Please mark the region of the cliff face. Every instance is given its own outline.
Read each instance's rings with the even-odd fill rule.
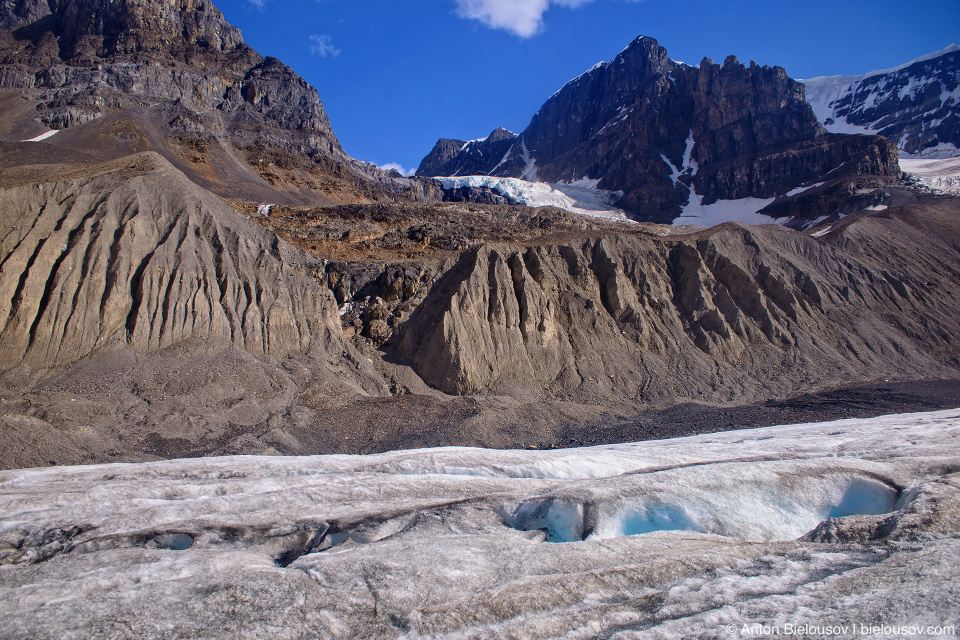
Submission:
[[[500,126],[485,138],[466,142],[457,140],[445,139],[439,140],[430,153],[421,163],[416,174],[424,176],[459,176],[492,174],[494,170],[506,171],[510,170],[523,172],[523,166],[515,164],[523,159],[515,151],[515,146],[518,136]]]
[[[435,176],[448,175],[446,166],[449,161],[457,156],[466,143],[466,141],[444,138],[439,140],[429,154],[422,160],[417,173],[424,176]]]
[[[57,2],[9,3],[0,10],[0,26],[5,28],[1,61],[4,71],[2,88],[37,90],[37,97],[45,103],[38,106],[39,117],[46,125],[61,128],[101,117],[104,111],[159,101],[178,101],[188,108],[217,108],[229,88],[242,79],[264,59],[243,43],[239,30],[225,22],[221,13],[209,2],[156,2],[81,0]]]
[[[625,192],[619,205],[634,212],[640,219],[671,221],[692,198],[691,184],[704,203],[748,197],[775,198],[843,166],[843,173],[859,172],[885,176],[899,176],[896,151],[886,140],[870,136],[855,143],[825,136],[804,96],[804,86],[788,77],[783,68],[742,64],[732,55],[720,66],[705,58],[698,68],[674,62],[654,39],[640,37],[609,63],[602,63],[567,84],[546,102],[504,152],[502,140],[471,143],[439,166],[433,161],[422,166],[417,175],[478,173],[557,182],[597,179],[601,188]],[[674,168],[688,168],[677,177]]]
[[[192,56],[228,54],[244,46],[238,29],[226,23],[221,13],[207,0],[125,0],[121,2],[106,0],[66,0],[51,2],[32,0],[10,1],[0,4],[0,28],[14,31],[16,38],[29,40],[33,46],[26,46],[18,55],[27,60],[45,56],[53,56],[78,67],[121,57],[133,60],[144,58],[152,60],[163,58],[184,61]]]

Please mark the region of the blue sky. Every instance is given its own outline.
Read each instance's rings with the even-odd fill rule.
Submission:
[[[259,52],[279,58],[318,89],[339,140],[350,155],[380,165],[391,163],[413,170],[439,137],[471,139],[485,136],[499,125],[519,133],[542,103],[563,84],[601,60],[609,60],[638,35],[652,36],[667,48],[671,58],[696,65],[705,56],[719,62],[732,53],[745,62],[783,66],[793,78],[859,73],[892,67],[960,41],[960,0],[809,0],[804,3],[746,0],[740,2],[629,0],[214,0],[230,22],[241,28],[245,41]]]

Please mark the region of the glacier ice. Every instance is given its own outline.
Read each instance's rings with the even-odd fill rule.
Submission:
[[[946,624],[960,617],[960,410],[717,433],[678,439],[549,451],[499,451],[465,448],[400,451],[367,456],[261,457],[248,456],[0,471],[0,637],[385,638],[723,638],[725,625],[837,624]]]

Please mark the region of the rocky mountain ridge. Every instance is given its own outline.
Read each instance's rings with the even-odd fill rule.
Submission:
[[[203,187],[234,200],[288,204],[328,204],[385,199],[437,199],[438,187],[425,182],[398,179],[377,168],[347,156],[333,132],[317,91],[278,59],[262,56],[245,44],[238,29],[228,23],[209,0],[182,0],[157,2],[82,0],[7,2],[0,9],[0,92],[15,92],[20,100],[8,100],[7,115],[0,124],[0,139],[23,141],[47,129],[66,130],[47,140],[50,145],[79,147],[107,161],[135,152],[157,151]]]
[[[855,140],[826,135],[805,99],[803,85],[789,78],[783,68],[742,64],[732,55],[721,66],[705,58],[697,68],[670,60],[665,49],[650,37],[639,37],[610,62],[600,64],[568,83],[546,101],[523,132],[517,135],[498,129],[485,140],[465,143],[457,150],[457,141],[441,140],[421,166],[417,175],[464,175],[471,173],[556,182],[599,180],[599,188],[625,193],[617,205],[632,212],[639,219],[669,223],[699,195],[706,206],[718,200],[779,198],[795,189],[819,182],[834,170],[845,175],[899,177],[896,151],[886,139],[866,136]],[[676,176],[675,167],[692,167],[688,173]]]
[[[903,156],[921,158],[942,158],[960,155],[960,47],[952,45],[942,50],[917,59],[894,69],[875,71],[859,76],[831,76],[802,80],[806,88],[807,97],[822,124],[830,131],[840,133],[869,133],[882,135],[894,142]]]
[[[524,388],[607,397],[624,396],[654,403],[673,395],[721,401],[751,397],[763,387],[799,388],[815,369],[823,381],[892,367],[923,376],[943,366],[922,344],[938,335],[951,345],[960,339],[945,308],[938,312],[930,289],[904,286],[903,274],[920,267],[925,260],[917,254],[882,260],[894,248],[857,242],[840,250],[803,235],[731,225],[704,234],[668,239],[621,234],[526,248],[491,245],[464,253],[457,265],[446,272],[399,332],[398,351],[429,384],[451,394],[504,393]],[[876,223],[905,238],[918,232],[903,220],[861,223],[860,231]],[[931,334],[917,343],[917,352],[902,339],[902,331],[919,339],[917,317]],[[871,310],[866,313],[853,312],[851,305]],[[956,354],[948,367],[960,364]]]

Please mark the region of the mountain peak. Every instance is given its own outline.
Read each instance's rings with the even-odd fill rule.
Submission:
[[[603,189],[625,194],[617,205],[643,220],[671,221],[689,206],[710,205],[717,200],[773,199],[808,184],[822,182],[821,177],[839,166],[865,174],[897,175],[896,154],[885,139],[852,141],[826,137],[804,96],[803,85],[789,78],[783,68],[742,64],[736,56],[727,56],[722,66],[705,57],[699,68],[675,63],[654,38],[638,36],[609,63],[601,63],[567,83],[544,103],[518,138],[476,141],[454,151],[449,144],[434,151],[417,175],[488,175],[560,183],[589,179]],[[794,148],[795,155],[780,153],[786,147]]]
[[[19,112],[0,123],[0,140],[28,140],[47,129],[65,130],[48,144],[77,147],[99,158],[110,160],[133,153],[156,151],[201,186],[223,196],[248,201],[282,204],[329,204],[347,200],[390,198],[416,184],[384,182],[380,171],[347,156],[331,128],[318,92],[279,59],[265,58],[244,43],[239,29],[225,21],[223,14],[208,0],[0,0],[0,89],[20,92]]]
[[[486,139],[485,141],[496,142],[501,140],[512,139],[518,136],[514,133],[502,127],[497,127]]]
[[[646,36],[638,36],[612,60],[611,65],[626,65],[632,68],[644,70],[649,73],[656,73],[665,66],[674,64],[668,57],[667,50],[663,47],[653,38]]]

